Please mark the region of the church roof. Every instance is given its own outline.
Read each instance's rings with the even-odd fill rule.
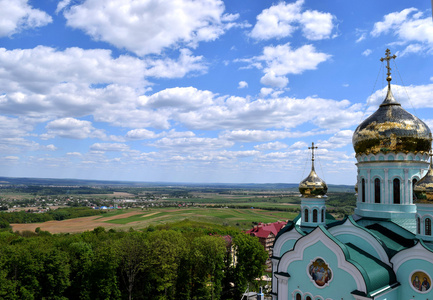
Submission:
[[[395,284],[397,281],[395,274],[390,266],[387,265],[378,259],[352,244],[349,243],[345,245],[350,256],[346,259],[354,264],[361,273],[363,277],[367,287],[367,295],[371,295],[376,291],[385,287]]]

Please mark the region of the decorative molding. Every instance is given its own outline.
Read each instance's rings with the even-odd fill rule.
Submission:
[[[278,272],[287,272],[289,266],[292,262],[296,261],[303,260],[303,256],[305,249],[311,246],[320,241],[327,247],[336,255],[338,263],[338,268],[350,274],[354,280],[359,291],[366,292],[366,284],[362,275],[360,271],[352,264],[347,261],[344,253],[340,246],[336,243],[322,231],[323,227],[319,226],[307,235],[299,239],[295,245],[293,251],[289,251],[284,254],[281,258],[278,267]]]

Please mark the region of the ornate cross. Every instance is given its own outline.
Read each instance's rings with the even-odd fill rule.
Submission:
[[[307,148],[312,150],[312,161],[314,161],[314,150],[319,148],[314,146],[314,142],[312,142],[312,146]]]
[[[393,59],[394,59],[398,56],[394,55],[390,56],[390,50],[388,49],[386,49],[386,56],[385,58],[381,58],[380,60],[382,63],[385,59],[387,62],[387,67],[386,65],[387,71],[387,75],[388,87],[390,87],[390,83],[392,79],[391,76],[390,60]]]

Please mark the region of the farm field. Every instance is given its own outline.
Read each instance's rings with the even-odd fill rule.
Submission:
[[[136,209],[114,210],[102,215],[57,221],[50,221],[42,223],[18,224],[11,224],[13,231],[35,231],[36,228],[53,233],[72,233],[92,230],[97,227],[101,226],[107,229],[126,230],[130,228],[139,229],[145,228],[152,225],[158,225],[170,222],[180,221],[185,219],[222,225],[232,226],[244,230],[251,228],[254,222],[262,222],[266,223],[291,219],[295,218],[297,213],[276,210],[274,211],[247,208],[243,209],[198,207],[192,208],[158,208],[147,210]]]

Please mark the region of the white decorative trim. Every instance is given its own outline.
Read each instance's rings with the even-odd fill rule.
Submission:
[[[391,262],[393,265],[394,272],[397,273],[398,270],[402,264],[409,260],[418,259],[431,262],[433,261],[433,253],[430,251],[424,248],[424,247],[419,241],[416,245],[410,248],[405,249],[397,253],[391,260]]]
[[[281,257],[281,252],[280,254],[281,249],[285,243],[286,242],[292,240],[297,240],[303,236],[296,230],[291,230],[291,231],[283,233],[282,235],[278,237],[278,238],[275,242],[273,249],[273,256],[277,257]]]
[[[339,235],[345,234],[354,235],[364,239],[367,243],[371,245],[379,256],[380,257],[376,257],[381,260],[381,261],[389,266],[393,266],[390,262],[387,254],[385,250],[378,240],[371,234],[365,230],[362,229],[355,226],[348,218],[343,224],[333,227],[327,230],[335,237],[338,238]]]
[[[337,267],[350,274],[355,281],[358,290],[362,292],[366,292],[367,291],[365,282],[360,271],[352,264],[346,261],[346,258],[342,249],[322,231],[321,227],[318,227],[307,235],[299,239],[295,245],[294,250],[285,253],[281,258],[278,267],[278,272],[287,272],[289,266],[292,262],[296,261],[303,260],[303,256],[305,249],[311,246],[320,241],[334,253],[337,257],[338,265]]]

